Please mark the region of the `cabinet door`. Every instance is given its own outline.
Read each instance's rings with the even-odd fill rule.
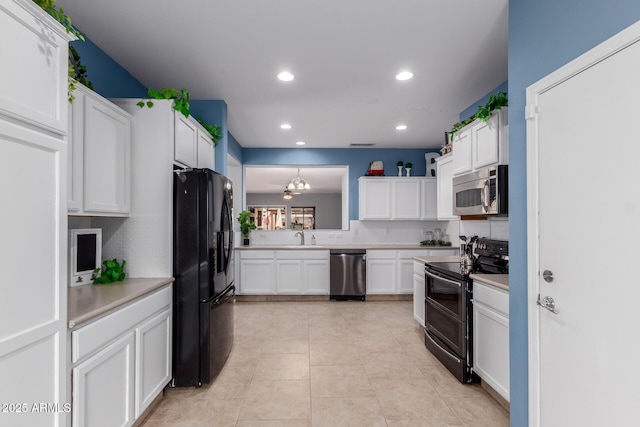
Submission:
[[[455,176],[469,172],[472,170],[472,129],[469,127],[456,133],[453,143],[453,149],[452,153],[453,159],[453,175]]]
[[[372,177],[374,178],[361,178],[359,181],[359,220],[391,219],[392,215],[391,208],[391,185],[390,180],[382,178]]]
[[[296,295],[302,293],[303,283],[302,265],[303,261],[296,259],[285,259],[283,260],[276,260],[276,267],[277,271],[276,273],[277,281],[276,285],[278,294],[283,294]]]
[[[175,162],[187,167],[197,167],[198,141],[198,129],[196,123],[178,112],[174,112],[175,122],[175,134],[174,157]]]
[[[453,174],[453,158],[452,155],[438,159],[437,164],[437,220],[458,219],[458,217],[453,215],[453,188],[452,184]]]
[[[138,418],[168,383],[171,379],[172,333],[172,324],[171,309],[167,309],[136,328],[136,338],[135,417]]]
[[[424,273],[420,274],[414,272],[413,277],[413,302],[414,318],[417,320],[421,327],[425,327],[425,282]],[[419,264],[424,271],[424,264],[414,261],[414,263]]]
[[[85,97],[82,91],[76,90],[74,102],[69,105],[69,142],[67,175],[68,179],[67,192],[67,208],[69,212],[73,214],[82,210],[83,205],[83,201],[82,197],[84,176],[83,175],[84,164],[83,141],[82,143],[83,133],[84,103]]]
[[[273,294],[276,292],[275,279],[275,274],[274,259],[241,259],[240,266],[240,274],[241,282],[239,294]]]
[[[392,207],[392,219],[417,220],[421,217],[421,179],[399,178],[391,181]]]
[[[508,401],[510,397],[509,356],[509,319],[481,303],[475,302],[473,307],[474,353],[474,371],[489,385]]]
[[[396,289],[397,287],[397,293],[404,294],[409,294],[413,293],[414,286],[413,285],[414,265],[414,261],[410,259],[398,259],[397,266],[398,264],[398,275]]]
[[[114,213],[128,214],[130,207],[130,152],[131,122],[130,117],[120,113],[119,108],[105,100],[99,100],[86,95],[84,103],[83,138],[82,139],[84,155],[84,189],[83,193],[84,205],[84,211],[88,213]]]
[[[304,290],[304,294],[329,295],[329,282],[330,284],[329,276],[330,272],[329,267],[329,260],[321,259],[323,260],[304,260],[303,267]]]
[[[396,281],[396,259],[373,259],[367,254],[367,285],[366,294],[396,294],[396,289],[395,283]]]
[[[133,330],[72,370],[73,386],[73,427],[90,426],[127,426],[133,424],[134,401],[133,397],[134,383],[134,348],[135,336]]]
[[[197,166],[199,168],[206,168],[214,170],[215,166],[214,144],[211,137],[209,133],[198,129],[198,143]]]
[[[32,2],[24,1],[3,1],[0,5],[0,25],[1,53],[4,65],[0,67],[0,114],[5,115],[61,135],[67,134],[68,94],[68,41],[74,37],[66,33],[64,28],[56,22],[45,12]],[[12,63],[12,58],[20,59]],[[26,163],[25,167],[32,166]]]
[[[421,181],[421,199],[420,220],[433,220],[437,219],[437,178],[426,178]]]
[[[486,166],[498,164],[499,160],[499,141],[500,137],[499,126],[499,114],[493,114],[487,122],[481,120],[472,127],[473,155],[473,168],[475,169]]]

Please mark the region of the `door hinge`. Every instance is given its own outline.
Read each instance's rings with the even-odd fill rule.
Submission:
[[[535,105],[527,105],[525,108],[525,120],[529,120],[534,119],[539,111],[539,106]]]

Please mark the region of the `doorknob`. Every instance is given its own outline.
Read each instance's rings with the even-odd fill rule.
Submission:
[[[543,279],[547,282],[552,282],[554,278],[553,277],[553,272],[549,270],[545,270],[543,273]]]
[[[559,314],[559,313],[555,308],[555,302],[553,298],[549,296],[545,296],[542,300],[541,302],[539,294],[536,302],[537,304],[538,305],[550,311],[555,314]]]

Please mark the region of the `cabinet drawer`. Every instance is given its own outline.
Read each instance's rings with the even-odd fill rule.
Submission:
[[[473,285],[473,295],[474,301],[479,302],[504,314],[507,316],[509,315],[509,296],[508,292],[474,280]]]
[[[276,254],[277,259],[295,259],[299,260],[306,259],[314,259],[329,260],[329,250],[279,250]]]
[[[397,251],[393,250],[367,250],[366,252],[368,260],[369,259],[393,259],[395,260],[397,256]]]
[[[275,251],[271,250],[243,250],[239,251],[240,255],[240,259],[274,259],[275,255]]]
[[[72,361],[74,364],[127,331],[132,329],[139,323],[150,316],[166,307],[171,306],[172,298],[171,285],[148,295],[144,296],[123,308],[117,309],[106,316],[98,320],[71,332]]]

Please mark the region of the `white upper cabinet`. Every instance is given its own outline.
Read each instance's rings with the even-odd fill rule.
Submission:
[[[508,108],[505,107],[494,112],[487,122],[478,119],[456,133],[453,142],[453,176],[457,176],[488,166],[508,163]]]
[[[0,52],[4,62],[0,69],[0,114],[7,116],[60,135],[67,135],[68,118],[67,102],[68,94],[67,77],[68,69],[68,40],[75,38],[67,34],[62,26],[53,22],[53,19],[32,1],[4,0],[0,3],[0,38],[2,42]]]
[[[359,220],[410,220],[435,219],[436,203],[436,194],[435,190],[436,178],[415,177],[359,177]]]
[[[459,217],[453,215],[453,187],[452,183],[453,175],[453,156],[451,153],[436,159],[437,191],[437,220],[446,220],[459,219]]]
[[[71,126],[68,198],[68,212],[73,215],[110,216],[128,216],[130,208],[131,121],[131,115],[104,98],[80,84],[76,82],[75,99],[71,106]]]
[[[197,158],[197,168],[207,168],[213,170],[215,169],[215,149],[213,141],[211,136],[208,132],[198,129]]]
[[[473,133],[471,127],[467,126],[456,133],[453,140],[453,152],[455,153],[453,157],[453,174],[457,175],[469,172],[472,170],[472,137]]]
[[[176,162],[188,167],[197,167],[198,143],[198,127],[195,121],[176,111],[174,116],[175,124],[175,134],[174,159]]]

